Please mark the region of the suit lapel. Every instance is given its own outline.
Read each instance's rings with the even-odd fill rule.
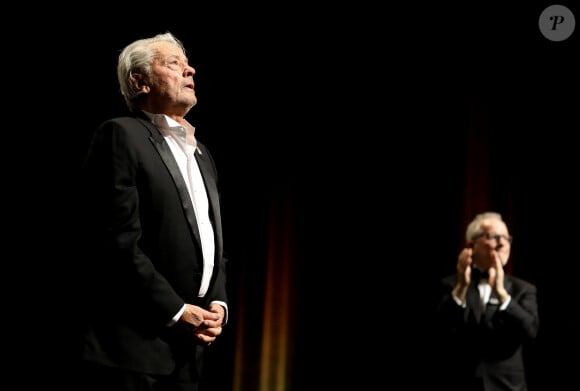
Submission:
[[[221,218],[219,204],[219,195],[215,178],[213,174],[214,170],[211,160],[208,158],[207,153],[202,153],[198,143],[198,148],[195,155],[205,186],[209,201],[211,212],[210,217],[214,226],[216,245],[216,254],[222,248],[221,225]]]
[[[492,293],[490,299],[485,308],[485,316],[487,320],[491,320],[496,312],[499,310],[500,304],[499,299]],[[511,294],[512,288],[512,281],[508,276],[504,276],[504,284],[505,288],[509,294]]]
[[[172,177],[181,201],[182,206],[191,230],[197,242],[201,243],[201,240],[197,225],[194,209],[187,187],[180,170],[171,151],[169,146],[165,141],[158,129],[151,123],[147,120],[141,119],[141,121],[148,129],[151,135],[150,139],[159,154],[167,169]]]
[[[173,179],[181,201],[183,209],[196,241],[201,242],[200,234],[198,229],[193,205],[185,182],[175,159],[168,145],[155,125],[150,122],[147,118],[139,117],[137,118],[149,131],[151,136],[150,139],[160,156]],[[212,223],[214,224],[216,238],[216,256],[220,257],[222,245],[221,226],[221,220],[219,204],[219,195],[213,173],[214,169],[213,164],[206,152],[202,153],[205,148],[198,143],[199,147],[195,155],[203,179],[205,184],[211,210]]]
[[[471,308],[477,322],[479,323],[481,319],[483,311],[479,291],[476,283],[472,282],[469,287],[467,292],[466,299],[468,308]]]

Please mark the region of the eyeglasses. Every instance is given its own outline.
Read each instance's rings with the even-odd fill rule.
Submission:
[[[511,244],[513,241],[513,237],[509,235],[501,235],[497,234],[483,233],[484,234],[480,234],[473,237],[473,240],[476,240],[482,237],[484,237],[488,240],[495,240],[499,245],[501,239]]]

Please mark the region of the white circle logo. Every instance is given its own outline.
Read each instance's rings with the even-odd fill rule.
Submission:
[[[573,32],[575,28],[575,18],[571,11],[567,7],[560,5],[552,5],[543,10],[539,18],[539,28],[544,37],[552,41],[562,41],[568,38]]]

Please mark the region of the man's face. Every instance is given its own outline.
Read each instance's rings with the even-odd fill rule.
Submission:
[[[473,240],[473,253],[472,255],[474,263],[482,269],[487,270],[492,264],[495,257],[499,255],[502,265],[505,265],[509,258],[511,250],[511,237],[507,228],[504,222],[495,220],[488,220],[483,222],[482,227],[483,230],[482,235]]]
[[[167,42],[160,42],[152,45],[158,52],[152,64],[152,73],[150,83],[151,90],[148,97],[148,101],[149,105],[155,108],[155,113],[164,113],[170,115],[178,115],[183,116],[197,103],[197,99],[194,88],[193,76],[195,73],[194,67],[189,66],[187,58],[179,47]]]

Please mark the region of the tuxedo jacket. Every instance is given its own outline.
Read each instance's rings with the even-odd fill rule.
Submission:
[[[172,319],[186,302],[206,307],[212,300],[226,301],[226,261],[224,254],[216,167],[209,151],[200,142],[195,154],[209,199],[210,217],[215,234],[215,255],[213,273],[209,289],[203,298],[198,298],[203,267],[202,249],[192,202],[182,175],[168,145],[157,127],[142,114],[133,117],[119,117],[104,122],[97,128],[82,169],[79,201],[79,241],[83,246],[75,261],[79,267],[79,289],[83,294],[85,328],[82,333],[82,357],[86,360],[110,366],[152,374],[168,374],[186,362],[199,364],[201,347],[197,344],[192,332],[180,323],[171,325]]]
[[[523,350],[525,345],[534,341],[538,333],[539,323],[536,285],[510,275],[505,275],[505,287],[512,300],[505,310],[499,310],[499,301],[493,295],[485,308],[481,304],[477,281],[473,281],[468,288],[465,309],[457,304],[450,294],[458,279],[455,274],[441,280],[440,300],[436,306],[437,336],[439,343],[438,357],[443,368],[441,373],[447,373],[444,380],[447,389],[471,390],[470,385],[478,383],[483,385],[485,391],[506,390],[527,390],[527,385]],[[455,387],[450,386],[456,382]]]

